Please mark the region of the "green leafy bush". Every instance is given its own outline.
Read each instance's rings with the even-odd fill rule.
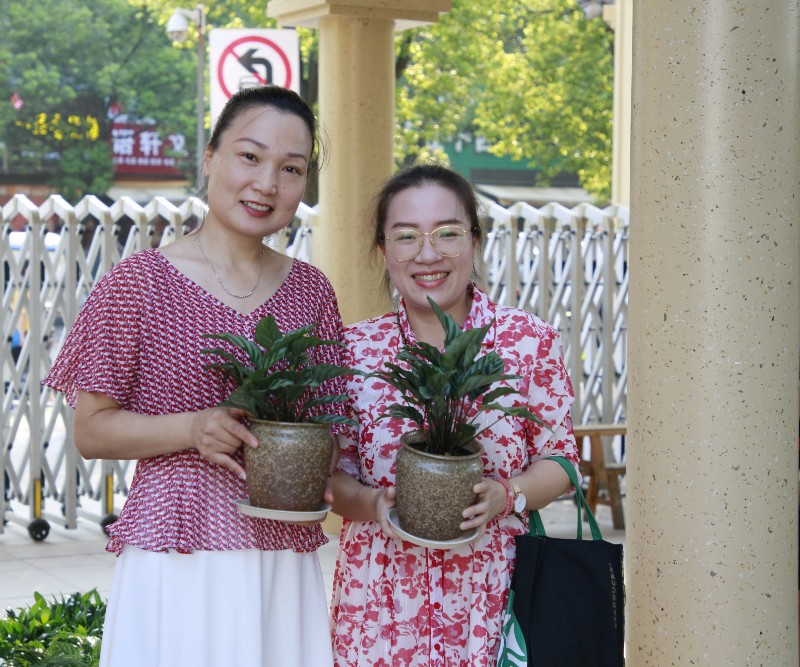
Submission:
[[[343,346],[339,341],[323,340],[311,335],[315,325],[308,325],[282,335],[273,316],[267,316],[259,321],[255,330],[255,342],[243,337],[230,334],[204,334],[203,337],[223,340],[243,350],[251,363],[245,366],[233,353],[221,348],[205,349],[201,353],[222,357],[225,361],[208,365],[213,369],[217,369],[235,382],[236,388],[222,405],[239,408],[260,419],[282,422],[344,423],[355,424],[350,418],[332,414],[309,415],[309,411],[316,407],[346,401],[347,395],[334,395],[311,398],[309,392],[332,378],[353,374],[350,368],[328,364],[312,364],[308,349],[324,345]]]
[[[34,602],[30,607],[7,611],[7,617],[0,620],[0,665],[12,667],[93,667],[99,664],[100,642],[106,609],[106,604],[97,591],[93,590],[85,594],[75,593],[66,598],[54,599],[49,602],[39,593],[34,593]]]

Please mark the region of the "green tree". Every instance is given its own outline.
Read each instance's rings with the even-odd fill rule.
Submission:
[[[113,180],[113,165],[109,142],[111,120],[108,108],[118,104],[124,112],[134,116],[156,118],[162,133],[178,132],[193,138],[194,57],[185,51],[174,49],[147,3],[119,0],[5,0],[0,5],[0,32],[3,36],[0,59],[0,139],[4,144],[10,171],[49,173],[49,183],[72,202],[88,193],[104,195]],[[14,97],[23,103],[19,109],[6,102]]]
[[[492,147],[492,154],[508,156],[539,171],[539,182],[544,184],[561,172],[577,173],[584,188],[604,202],[610,196],[613,87],[613,36],[601,19],[587,20],[574,0],[454,0],[452,11],[442,16],[439,22],[402,35],[397,39],[398,67],[396,160],[401,164],[427,158],[432,146],[452,139],[459,131],[482,135]]]
[[[603,202],[610,194],[613,37],[601,19],[586,20],[575,0],[453,0],[453,8],[434,24],[397,35],[397,123],[395,158],[399,165],[433,158],[445,161],[447,155],[438,146],[464,131],[485,137],[496,155],[509,156],[538,171],[541,184],[561,172],[577,172],[584,187]],[[108,109],[115,102],[127,113],[156,119],[162,132],[181,132],[194,145],[196,99],[195,95],[196,29],[190,26],[190,39],[179,49],[170,43],[163,27],[174,9],[188,4],[181,0],[1,0],[0,13],[0,158],[4,148],[12,169],[50,170],[52,185],[75,198],[86,192],[103,194],[112,180]],[[209,28],[276,27],[266,13],[268,0],[205,0]],[[313,106],[317,106],[317,31],[300,29],[301,61],[301,94]],[[15,92],[25,102],[21,110],[5,103]],[[186,175],[193,177],[194,160],[188,159]],[[316,189],[312,182],[307,201],[314,203]]]

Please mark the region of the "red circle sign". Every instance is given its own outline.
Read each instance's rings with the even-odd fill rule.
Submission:
[[[233,50],[247,43],[257,43],[256,48],[262,49],[266,46],[267,53],[265,57],[269,60],[270,54],[277,55],[285,69],[286,75],[285,81],[282,85],[286,88],[290,88],[292,80],[291,66],[288,58],[279,45],[264,37],[253,35],[239,38],[228,45],[221,54],[217,69],[217,77],[222,91],[228,99],[232,95],[224,79],[224,68],[227,60],[231,57],[241,64],[241,54]],[[268,82],[255,74],[256,78],[263,84],[276,82]],[[253,72],[241,65],[247,72]]]

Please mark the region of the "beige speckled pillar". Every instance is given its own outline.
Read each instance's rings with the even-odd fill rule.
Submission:
[[[800,108],[799,81],[800,8],[796,0],[636,0],[634,11],[630,328],[627,570],[628,666],[798,666],[798,389],[800,333]]]
[[[612,203],[630,207],[630,162],[631,138],[630,134],[631,116],[632,37],[633,0],[614,0],[613,5],[606,5],[603,10],[604,21],[614,30],[614,89],[613,110],[614,120],[612,149]]]
[[[313,261],[333,282],[345,323],[351,323],[388,310],[388,300],[381,286],[383,266],[369,259],[369,232],[366,226],[366,213],[369,202],[381,182],[391,175],[393,168],[395,66],[394,30],[438,20],[439,13],[450,9],[450,0],[271,0],[267,11],[283,25],[319,27],[319,114],[330,141],[330,160],[320,175],[320,217],[313,235]]]

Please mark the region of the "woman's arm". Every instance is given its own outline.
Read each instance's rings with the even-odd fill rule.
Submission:
[[[334,498],[333,511],[347,519],[358,521],[374,521],[378,523],[385,535],[392,538],[399,539],[388,520],[387,515],[388,510],[395,506],[395,491],[394,487],[376,489],[363,485],[345,472],[337,471],[333,476],[333,492]]]
[[[357,448],[353,440],[342,434],[336,435],[340,460],[339,469],[332,474],[333,494],[333,511],[346,519],[357,521],[377,521],[387,536],[397,538],[386,516],[389,509],[395,506],[395,487],[381,488],[372,488],[363,484],[354,477],[357,472]]]
[[[240,420],[245,414],[242,410],[231,408],[212,408],[202,411],[160,415],[143,415],[123,410],[115,400],[104,394],[78,391],[75,413],[75,445],[82,456],[89,459],[98,458],[122,460],[137,459],[173,453],[194,447],[207,461],[226,468],[241,478],[245,478],[244,469],[233,458],[234,452],[243,444],[256,448],[258,442]]]

